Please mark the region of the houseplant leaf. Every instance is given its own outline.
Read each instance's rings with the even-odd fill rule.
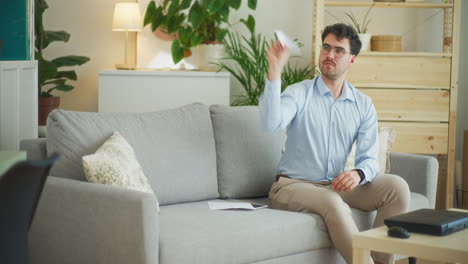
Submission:
[[[64,84],[65,85],[59,85],[53,88],[55,89],[63,92],[67,92],[73,90],[74,88],[73,86]]]
[[[179,0],[174,0],[176,1],[171,1],[171,3],[167,12],[167,17],[171,18],[171,17],[175,15],[178,11]]]
[[[53,79],[55,80],[48,81],[43,83],[42,85],[51,85],[49,84],[61,85],[65,84],[66,80],[67,79]]]
[[[253,10],[255,10],[257,5],[257,0],[248,0],[248,7]]]
[[[241,19],[241,22],[244,23],[251,33],[253,33],[255,29],[256,23],[256,22],[252,15],[249,15],[247,20]]]
[[[182,0],[182,2],[180,6],[181,9],[183,10],[189,8],[191,4],[192,0]]]
[[[77,76],[75,71],[73,70],[69,71],[58,71],[55,77],[56,78],[66,78],[70,80],[77,80]]]
[[[199,45],[203,42],[204,39],[203,36],[197,35],[198,34],[193,34],[191,38],[191,43],[190,43],[192,47],[195,47]]]
[[[49,61],[45,60],[41,56],[36,53],[36,57],[38,61],[38,66],[40,70],[38,72],[39,84],[41,85],[47,80],[54,78],[57,74],[57,66],[53,63]]]
[[[179,40],[174,40],[174,41],[171,46],[171,50],[172,56],[174,63],[175,64],[176,64],[182,60],[184,56],[184,50],[182,46],[180,44]]]
[[[225,37],[228,32],[228,30],[224,29],[218,29],[216,32],[216,40],[217,42],[221,42],[223,41]]]
[[[44,31],[43,35],[42,44],[42,49],[46,48],[51,43],[55,41],[57,41],[68,42],[70,38],[70,34],[68,32],[61,30],[63,31]]]
[[[225,2],[225,0],[213,0],[209,2],[208,9],[209,13],[212,14],[216,13],[224,4]]]
[[[241,4],[241,0],[228,0],[228,4],[230,7],[236,9],[234,10],[238,10],[240,8]]]
[[[152,19],[156,12],[156,4],[154,0],[152,0],[148,5],[146,11],[145,10],[144,21],[144,26],[145,26],[152,22]]]
[[[192,6],[189,13],[189,21],[194,28],[198,28],[201,24],[201,23],[203,16],[203,10],[201,5],[200,5],[197,0]]]
[[[162,7],[158,7],[155,12],[153,16],[152,15],[151,27],[152,31],[154,31],[162,24],[165,19],[164,15],[162,13],[163,8]]]
[[[177,15],[176,24],[179,28],[180,27],[186,19],[186,15],[184,14],[180,14],[178,17]]]
[[[189,45],[191,41],[190,38],[192,34],[192,29],[189,27],[180,27],[178,31],[179,35],[179,39],[178,39],[180,43],[183,46]]]
[[[88,57],[82,56],[68,55],[70,56],[65,56],[57,58],[52,60],[52,63],[56,65],[58,67],[68,66],[72,66],[81,65],[89,61],[91,59]]]
[[[230,21],[228,21],[229,19],[229,8],[227,5],[222,7],[218,10],[218,13],[220,16],[222,20],[223,21],[227,23]]]
[[[171,16],[173,17],[170,17],[168,22],[167,33],[170,34],[171,34],[179,30],[179,28],[177,24],[177,17],[175,16]]]

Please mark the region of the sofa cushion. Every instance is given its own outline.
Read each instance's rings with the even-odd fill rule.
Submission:
[[[149,185],[141,167],[136,157],[133,149],[123,137],[117,132],[116,131],[94,154],[83,156],[82,160],[86,179],[91,182],[127,188],[144,192],[154,193],[150,185]],[[159,204],[156,204],[158,210],[159,212]]]
[[[211,211],[208,207],[207,201],[166,206],[161,207],[160,218],[160,263],[248,263],[283,256],[289,255],[314,249],[331,247],[331,243],[325,226],[320,216],[313,214],[308,214],[268,209],[261,209],[254,211],[231,210]]]
[[[137,158],[149,183],[157,196],[161,205],[175,203],[217,198],[216,158],[213,131],[208,108],[201,104],[193,104],[170,110],[144,113],[93,113],[56,110],[50,114],[47,123],[47,136],[46,143],[48,153],[57,152],[62,154],[61,158],[51,170],[51,175],[79,180],[85,180],[81,158],[94,152],[111,136],[114,131],[118,131],[134,149]]]
[[[267,195],[274,180],[277,165],[281,157],[281,151],[285,144],[286,136],[284,129],[275,133],[268,133],[263,131],[260,122],[258,107],[251,106],[239,107],[231,107],[219,105],[213,105],[210,109],[216,145],[218,180],[219,192],[222,198],[240,198],[262,196]]]
[[[270,209],[261,209],[253,211],[233,210],[225,210],[213,211],[209,209],[207,201],[165,206],[161,207],[160,220],[160,263],[248,263],[291,255],[312,250],[323,249],[333,247],[326,227],[321,217],[315,214],[293,212]],[[367,212],[352,208],[352,215],[360,231],[372,227],[375,211]],[[268,199],[247,199],[239,201],[244,201],[257,203],[268,202]]]

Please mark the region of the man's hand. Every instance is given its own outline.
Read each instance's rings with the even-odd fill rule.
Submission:
[[[289,50],[286,46],[284,47],[278,42],[276,42],[272,44],[267,53],[268,62],[269,62],[268,80],[272,81],[275,80],[279,80],[281,79],[281,75],[282,69],[285,65],[289,57]]]
[[[344,191],[348,192],[352,190],[357,186],[361,180],[361,177],[360,177],[358,172],[353,170],[354,171],[346,171],[342,172],[339,176],[334,179],[332,183],[333,189],[338,192],[339,191]]]

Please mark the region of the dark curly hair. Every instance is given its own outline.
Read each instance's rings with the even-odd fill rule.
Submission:
[[[330,25],[326,27],[325,28],[322,34],[322,42],[323,42],[327,35],[331,33],[335,35],[338,40],[343,40],[341,39],[345,38],[349,39],[350,43],[350,53],[357,56],[359,54],[362,44],[357,33],[354,29],[354,28],[348,25],[342,23],[338,23],[336,24]]]

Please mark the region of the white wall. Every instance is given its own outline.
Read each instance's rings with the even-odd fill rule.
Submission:
[[[51,59],[59,56],[74,55],[88,56],[92,60],[78,67],[72,67],[76,70],[79,80],[69,83],[75,86],[75,90],[64,93],[58,92],[56,94],[61,96],[61,108],[69,110],[84,111],[97,111],[98,89],[98,72],[105,69],[113,69],[114,65],[124,62],[124,55],[125,33],[112,31],[112,20],[114,4],[123,0],[81,0],[77,1],[71,0],[47,0],[49,7],[44,14],[44,25],[46,30],[64,30],[70,33],[71,37],[69,43],[55,42],[43,51],[47,59]],[[132,45],[133,46],[129,46],[129,56],[134,62],[135,52],[135,33],[129,33]]]
[[[71,39],[69,43],[52,44],[45,52],[46,56],[59,56],[72,54],[89,56],[92,60],[77,69],[78,81],[74,82],[76,89],[68,93],[62,93],[62,109],[97,112],[98,72],[105,69],[112,69],[115,64],[124,62],[124,33],[111,31],[113,8],[115,3],[124,0],[48,0],[49,7],[44,16],[46,29],[59,30],[63,29],[71,33]],[[246,16],[251,12],[256,18],[258,31],[271,38],[275,29],[281,29],[303,43],[304,58],[302,64],[311,62],[312,23],[313,13],[313,0],[259,0],[257,10],[253,11],[245,7],[246,0],[240,12],[232,15],[233,19]],[[397,11],[399,9],[373,9],[372,14],[372,22],[369,28],[369,33],[403,34],[403,50],[436,51],[440,49],[442,14],[437,15],[417,28],[413,26],[421,23],[436,10],[414,10],[408,9]],[[468,98],[468,52],[462,47],[468,47],[468,34],[466,29],[468,25],[468,5],[465,0],[463,4],[461,27],[460,72],[458,97],[457,136],[457,146],[462,146],[463,129],[468,129],[468,107],[465,102]],[[237,84],[233,83],[231,94],[238,94],[241,90]],[[457,159],[461,159],[461,149],[457,147]],[[337,22],[333,18],[327,17],[329,23]],[[422,35],[417,32],[432,32],[429,34]],[[129,55],[135,59],[134,52]],[[134,47],[130,47],[130,51],[134,51]],[[132,44],[135,45],[135,35]],[[133,92],[129,87],[129,93]]]

